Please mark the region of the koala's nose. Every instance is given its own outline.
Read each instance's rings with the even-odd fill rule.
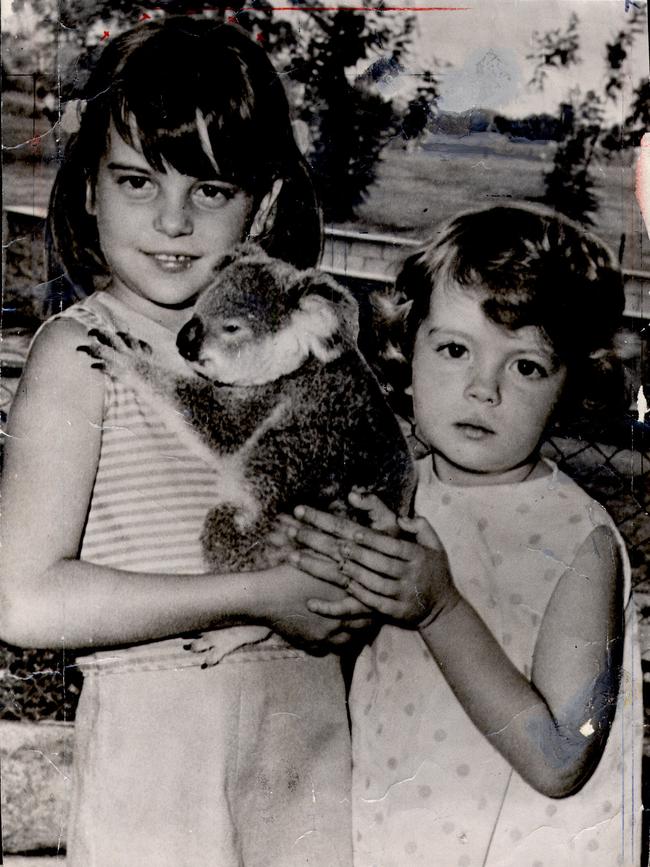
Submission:
[[[197,360],[204,336],[204,329],[201,321],[198,317],[193,317],[182,327],[177,336],[176,344],[180,353],[186,360],[191,361]]]

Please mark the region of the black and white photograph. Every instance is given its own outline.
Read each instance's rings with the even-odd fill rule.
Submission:
[[[648,867],[650,843],[650,54],[646,0],[471,0],[448,5],[380,0],[212,0],[2,0],[2,307],[0,315],[0,863],[10,867]]]

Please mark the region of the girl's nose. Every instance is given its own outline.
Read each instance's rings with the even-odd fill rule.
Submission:
[[[494,405],[500,403],[500,387],[497,374],[487,370],[474,370],[471,376],[466,389],[466,396],[483,403]]]
[[[193,226],[190,214],[188,212],[184,201],[181,201],[175,198],[164,198],[160,203],[154,218],[154,228],[159,232],[172,238],[189,235],[193,230]]]

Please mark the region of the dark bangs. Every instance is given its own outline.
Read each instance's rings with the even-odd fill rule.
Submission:
[[[599,240],[571,222],[541,209],[522,207],[497,207],[461,215],[445,226],[439,237],[411,263],[410,275],[415,285],[427,283],[429,287],[456,287],[484,295],[483,310],[490,320],[510,330],[534,325],[542,331],[559,359],[566,362],[609,346],[623,310],[624,301],[622,276],[609,250]],[[399,281],[405,290],[409,277],[408,273]]]
[[[269,188],[274,178],[280,174],[288,143],[285,137],[270,132],[274,125],[278,131],[290,128],[285,96],[276,75],[270,75],[265,63],[260,63],[260,51],[247,36],[232,26],[188,18],[167,21],[167,26],[129,55],[107,94],[111,117],[118,133],[127,143],[139,150],[155,170],[162,171],[166,162],[182,174],[203,178],[216,177],[215,163],[221,178],[253,194]],[[197,112],[205,120],[205,129],[200,131],[197,126]],[[273,104],[273,117],[266,109]],[[277,115],[285,108],[285,119]]]

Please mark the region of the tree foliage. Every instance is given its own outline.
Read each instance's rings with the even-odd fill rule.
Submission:
[[[636,38],[645,31],[646,7],[630,3],[626,24],[605,47],[604,67],[605,75],[601,93],[592,88],[583,94],[578,88],[572,91],[567,102],[560,107],[563,133],[556,150],[552,169],[544,176],[545,190],[544,201],[567,216],[587,224],[593,224],[592,216],[598,209],[593,172],[594,163],[615,150],[638,144],[650,117],[650,88],[647,81],[642,81],[636,90],[631,112],[622,125],[608,127],[605,120],[607,103],[618,101],[623,91],[628,56]],[[565,29],[555,29],[545,34],[533,33],[533,51],[528,56],[535,64],[531,85],[542,89],[550,68],[562,69],[580,62],[579,19],[573,12]]]
[[[532,50],[526,57],[534,62],[534,71],[529,84],[539,90],[543,89],[550,68],[565,68],[580,61],[579,54],[579,36],[578,32],[579,20],[576,13],[572,13],[564,30],[557,28],[542,34],[534,30],[531,38]]]
[[[544,113],[528,115],[522,118],[510,118],[500,115],[495,115],[492,124],[496,131],[513,139],[524,139],[530,141],[559,141],[567,134],[567,117],[561,112],[559,116]]]
[[[398,71],[407,50],[413,27],[413,19],[409,16],[384,13],[374,8],[326,11],[320,2],[309,3],[309,10],[295,13],[293,18],[277,18],[267,6],[263,17],[247,11],[237,16],[271,51],[275,63],[285,75],[297,118],[307,124],[311,140],[309,156],[327,221],[350,220],[375,177],[377,165],[382,149],[398,131],[399,115],[392,100],[385,98],[376,83],[386,70]],[[358,67],[369,62],[374,56],[377,60],[363,76],[353,74]]]
[[[414,95],[408,102],[401,118],[400,130],[402,137],[405,141],[417,141],[429,127],[437,105],[439,95],[437,78],[431,70],[425,70],[422,74]]]
[[[598,201],[594,193],[595,184],[591,171],[591,166],[602,130],[602,110],[597,95],[590,90],[577,105],[567,104],[562,105],[565,133],[556,149],[552,169],[544,175],[545,189],[545,202],[571,218],[588,225],[594,224],[591,215],[598,211]]]

